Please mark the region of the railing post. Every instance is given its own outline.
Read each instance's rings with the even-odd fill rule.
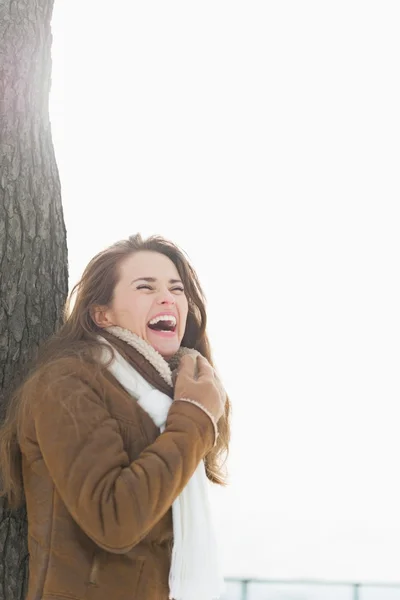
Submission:
[[[353,587],[353,600],[360,600],[360,596],[359,592],[361,587],[361,584],[354,584]]]
[[[242,583],[241,588],[241,600],[247,600],[248,588],[248,586],[249,580],[245,579],[240,583]]]

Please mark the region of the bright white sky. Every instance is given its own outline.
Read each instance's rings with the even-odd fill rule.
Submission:
[[[53,83],[51,105],[54,141],[61,176],[70,255],[70,284],[75,282],[90,257],[109,244],[135,232],[164,234],[186,250],[199,274],[208,299],[209,331],[217,364],[234,405],[230,487],[212,494],[227,575],[270,577],[314,577],[400,581],[400,491],[399,474],[400,244],[399,167],[400,161],[399,4],[395,1],[284,1],[120,2],[111,4],[102,0],[56,0],[53,21]]]

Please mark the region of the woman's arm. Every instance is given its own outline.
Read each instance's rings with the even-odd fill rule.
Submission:
[[[174,402],[171,407],[164,432],[131,464],[124,448],[117,421],[112,417],[98,391],[88,384],[86,379],[69,373],[62,376],[62,383],[41,389],[35,396],[32,408],[38,443],[46,466],[58,492],[70,513],[85,533],[99,546],[112,553],[125,553],[138,543],[153,527],[167,511],[188,481],[202,459],[214,445],[214,431],[211,420],[200,408],[188,402]]]

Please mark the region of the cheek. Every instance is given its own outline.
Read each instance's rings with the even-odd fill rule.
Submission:
[[[113,309],[117,319],[122,320],[129,329],[134,329],[137,334],[139,329],[145,327],[147,323],[147,319],[151,305],[150,299],[144,296],[137,296],[133,295],[127,295],[122,298],[120,297],[117,302],[115,302]]]
[[[151,298],[144,296],[139,297],[141,298],[136,298],[131,307],[131,315],[138,327],[142,328],[142,329],[146,327],[151,311],[152,306],[152,302]]]
[[[184,331],[186,327],[187,318],[188,314],[188,302],[186,299],[181,302],[180,308],[181,326],[181,330]]]

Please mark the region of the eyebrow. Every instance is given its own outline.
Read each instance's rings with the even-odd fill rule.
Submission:
[[[131,283],[131,284],[136,282],[139,281],[144,281],[152,283],[154,283],[158,280],[156,278],[152,277],[140,277],[136,279],[134,279]],[[181,283],[183,282],[179,279],[170,279],[169,282],[171,284],[177,283]]]

